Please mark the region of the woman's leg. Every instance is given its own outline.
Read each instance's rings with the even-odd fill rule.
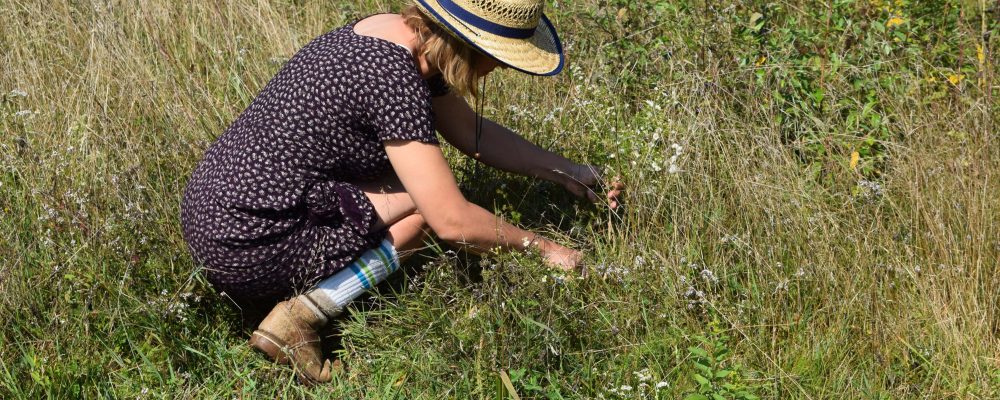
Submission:
[[[323,280],[311,291],[278,304],[251,337],[251,345],[267,354],[275,361],[290,362],[295,368],[301,381],[308,383],[328,382],[331,378],[331,363],[322,356],[320,348],[320,339],[316,331],[326,324],[329,319],[338,315],[348,303],[367,289],[375,286],[397,268],[400,262],[422,245],[427,227],[424,219],[417,211],[414,203],[394,175],[380,181],[359,185],[374,206],[378,219],[373,229],[380,230],[388,227],[385,241],[379,247],[368,251],[346,268]]]
[[[399,260],[402,261],[417,250],[421,249],[428,228],[424,219],[418,212],[404,217],[390,226],[386,239],[390,242],[397,252]]]
[[[421,214],[412,213],[398,218],[388,229],[386,240],[392,248],[386,248],[384,243],[377,248],[368,251],[350,266],[323,280],[311,291],[280,303],[275,307],[251,337],[250,344],[276,361],[292,363],[302,383],[311,384],[331,381],[331,362],[323,357],[320,346],[320,338],[317,331],[327,324],[329,319],[338,315],[348,303],[368,288],[372,287],[391,273],[399,262],[421,246],[426,227]]]
[[[395,175],[388,175],[380,180],[356,185],[368,196],[375,209],[378,218],[373,230],[380,230],[390,226],[390,232],[396,223],[417,212],[415,204]],[[410,230],[403,229],[407,232]]]

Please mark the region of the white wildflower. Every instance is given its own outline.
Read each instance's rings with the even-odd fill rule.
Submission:
[[[661,381],[657,383],[656,382],[655,389],[658,390],[659,390],[668,386],[670,385],[665,381]]]
[[[706,281],[710,283],[714,284],[718,282],[718,279],[712,271],[706,268],[700,272],[701,277]]]
[[[8,94],[12,97],[27,97],[28,95],[26,91],[19,89],[14,89]]]
[[[639,371],[633,371],[633,373],[640,382],[644,382],[648,381],[652,379],[652,377],[648,368],[645,368]]]
[[[880,198],[884,195],[884,190],[882,185],[878,182],[862,179],[858,181],[858,186],[860,189],[860,193],[863,199],[867,201],[874,201]]]
[[[635,262],[636,267],[640,267],[644,265],[645,263],[645,261],[643,257],[637,255],[634,259],[634,264]]]
[[[673,149],[673,153],[670,158],[668,165],[668,173],[673,174],[678,174],[681,170],[678,164],[678,160],[683,152],[683,146],[677,143],[672,143],[671,148]]]

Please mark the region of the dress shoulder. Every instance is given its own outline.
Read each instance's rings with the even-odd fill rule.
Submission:
[[[358,94],[363,116],[381,141],[402,140],[412,140],[434,144],[438,143],[434,128],[434,115],[431,102],[432,92],[428,82],[422,78],[412,57],[405,49],[393,43],[381,39],[353,34],[355,37],[370,43],[369,51],[356,53],[355,71],[358,75],[356,93]],[[438,93],[442,89],[435,89]]]

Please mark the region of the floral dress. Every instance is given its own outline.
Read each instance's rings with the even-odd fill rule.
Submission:
[[[295,54],[208,150],[188,182],[180,210],[185,240],[213,286],[238,302],[275,302],[305,289],[349,264],[366,250],[375,247],[385,236],[385,230],[372,230],[377,218],[372,204],[356,184],[372,180],[393,172],[382,143],[391,140],[413,140],[437,145],[431,99],[448,91],[440,76],[424,81],[408,49],[395,43],[354,33],[353,23],[316,38]]]

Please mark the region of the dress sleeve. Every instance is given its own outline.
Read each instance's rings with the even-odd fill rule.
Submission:
[[[380,71],[372,75],[367,88],[363,89],[363,102],[366,117],[370,126],[380,141],[399,140],[411,140],[434,144],[439,144],[434,127],[434,117],[428,85],[413,68],[412,61],[403,59],[398,62],[389,62],[380,65]]]

